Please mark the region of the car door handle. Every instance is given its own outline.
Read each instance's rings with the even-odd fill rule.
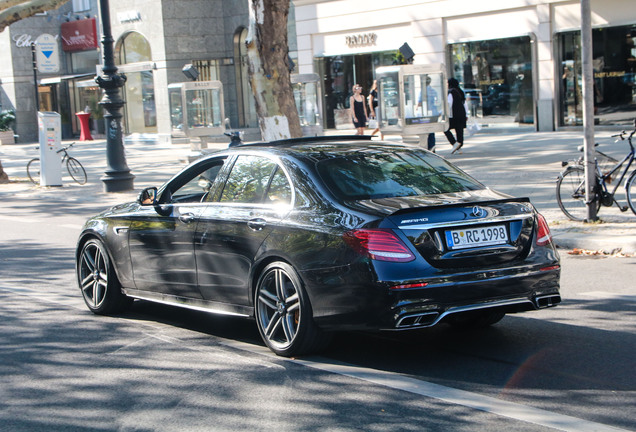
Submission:
[[[265,220],[261,218],[255,218],[248,221],[247,224],[249,228],[255,231],[259,231],[265,228],[267,224]]]
[[[194,221],[195,219],[195,215],[192,213],[185,213],[179,216],[179,220],[184,223],[188,224]]]

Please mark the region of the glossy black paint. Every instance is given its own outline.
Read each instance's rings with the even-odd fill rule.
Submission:
[[[410,151],[410,147],[374,143],[318,142],[234,147],[195,162],[158,189],[158,198],[155,204],[130,203],[114,207],[88,221],[79,237],[78,254],[87,238],[98,237],[105,243],[124,291],[127,295],[218,312],[254,316],[254,284],[264,267],[274,261],[286,261],[297,271],[307,291],[316,324],[328,330],[349,328],[394,329],[402,317],[423,313],[440,314],[459,307],[482,307],[495,304],[506,313],[538,309],[537,296],[559,296],[559,256],[552,243],[537,245],[537,216],[533,206],[525,199],[516,199],[485,188],[454,193],[348,201],[340,201],[324,183],[315,168],[319,161],[334,154],[341,157],[353,152],[376,151]],[[262,156],[283,171],[293,190],[289,204],[221,202],[228,177],[239,155]],[[342,236],[346,231],[361,228],[387,228],[393,230],[414,254],[415,260],[403,263],[380,261],[361,256],[345,243]],[[444,230],[461,226],[484,226],[495,222],[504,225],[510,238],[507,244],[456,250],[449,250],[443,239]],[[189,181],[206,167],[217,167],[206,192],[185,193]],[[393,289],[402,284],[427,284],[416,288]]]

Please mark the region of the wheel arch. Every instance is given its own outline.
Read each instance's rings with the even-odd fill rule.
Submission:
[[[78,267],[80,255],[82,250],[87,242],[94,239],[100,241],[105,249],[108,256],[109,260],[118,282],[123,281],[116,261],[114,258],[106,240],[98,231],[90,230],[81,233],[78,239],[75,255],[75,263],[76,275],[78,275]]]
[[[249,298],[252,306],[255,306],[255,294],[258,280],[262,273],[265,268],[272,263],[277,262],[283,262],[289,265],[296,270],[296,272],[302,283],[305,284],[293,263],[288,259],[284,257],[280,254],[272,254],[274,255],[269,255],[255,262],[254,266],[252,268],[251,274],[249,280]]]

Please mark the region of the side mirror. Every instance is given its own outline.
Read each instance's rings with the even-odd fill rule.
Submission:
[[[157,206],[157,195],[158,191],[156,187],[150,187],[142,190],[139,195],[137,201],[140,205],[145,206]]]

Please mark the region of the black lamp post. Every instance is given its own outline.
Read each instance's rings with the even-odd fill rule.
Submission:
[[[114,62],[113,41],[111,30],[109,0],[99,0],[102,25],[103,66],[102,75],[96,78],[97,85],[104,90],[104,95],[100,103],[103,107],[105,112],[104,117],[107,142],[107,167],[104,175],[101,179],[104,183],[104,192],[115,192],[128,191],[134,189],[133,181],[135,177],[127,166],[123,145],[122,124],[122,109],[125,102],[122,98],[120,88],[126,83],[126,76],[118,73]]]

